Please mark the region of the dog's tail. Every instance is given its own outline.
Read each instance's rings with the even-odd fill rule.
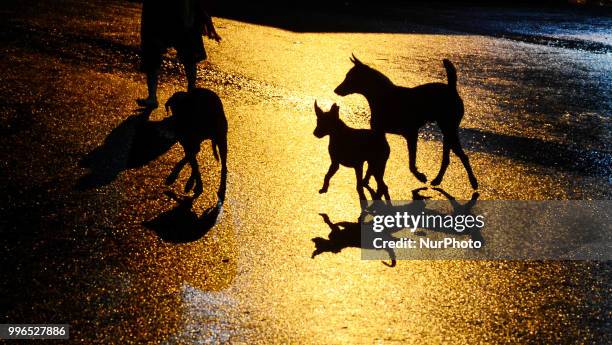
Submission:
[[[454,66],[449,59],[444,59],[443,62],[444,66],[446,70],[448,82],[448,86],[454,89],[456,89],[457,83],[457,75],[456,70]]]

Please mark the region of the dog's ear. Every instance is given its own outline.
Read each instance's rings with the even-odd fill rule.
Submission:
[[[334,113],[339,113],[339,107],[335,102],[331,107],[330,111]]]
[[[330,113],[331,115],[337,118],[339,118],[339,106],[335,103],[331,106]]]
[[[323,112],[318,105],[316,99],[314,105],[316,116],[317,114],[317,117],[321,116],[323,113]]]
[[[358,58],[357,59],[353,53],[352,56],[350,59],[350,61],[354,63],[354,65],[358,66],[359,65],[363,65],[363,64]]]
[[[173,108],[176,98],[174,95],[167,100],[165,104],[165,108],[167,115],[170,115],[170,113],[169,111],[172,106]]]

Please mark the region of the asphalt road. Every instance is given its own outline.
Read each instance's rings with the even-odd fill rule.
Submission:
[[[362,261],[358,247],[312,257],[314,237],[327,237],[330,230],[319,213],[327,214],[333,222],[356,222],[359,212],[352,171],[341,167],[326,195],[317,193],[329,164],[326,139],[314,138],[314,100],[326,108],[337,101],[342,118],[352,127],[368,127],[368,105],[361,96],[339,97],[332,92],[351,66],[352,53],[403,86],[445,80],[442,58],[450,58],[458,69],[459,89],[467,107],[460,134],[480,183],[480,200],[611,199],[611,163],[612,67],[610,17],[552,11],[537,14],[515,10],[493,18],[485,11],[449,9],[444,16],[409,14],[414,20],[316,12],[301,12],[299,28],[267,18],[214,18],[223,43],[206,42],[210,60],[200,65],[199,84],[220,94],[229,122],[229,171],[226,200],[217,224],[210,230],[211,215],[203,213],[216,202],[219,166],[205,143],[199,157],[206,191],[190,208],[169,198],[163,180],[184,154],[178,145],[164,147],[163,137],[139,136],[134,99],[145,95],[144,78],[138,71],[139,4],[116,1],[28,1],[3,5],[0,61],[1,185],[0,223],[2,234],[2,323],[71,323],[71,340],[86,343],[215,343],[228,341],[252,343],[611,343],[610,262],[401,261],[392,269],[376,261]],[[409,200],[413,189],[425,186],[408,173],[404,139],[389,135],[391,153],[386,176],[392,198]],[[424,130],[419,143],[418,166],[431,179],[437,171],[441,153],[440,137],[434,127]],[[441,188],[458,199],[470,199],[473,193],[459,161],[454,156]],[[159,95],[162,102],[184,86],[184,78],[173,56],[165,60]],[[159,145],[159,153],[139,163],[128,154],[136,146]],[[88,170],[78,163],[100,146]],[[187,178],[186,171],[171,189],[179,194]],[[150,118],[159,122],[167,115],[161,106]],[[423,194],[444,198],[430,188]]]

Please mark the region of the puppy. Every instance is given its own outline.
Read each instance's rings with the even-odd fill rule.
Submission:
[[[379,200],[382,194],[390,201],[388,189],[383,179],[387,162],[390,152],[390,148],[383,133],[377,133],[370,130],[349,128],[339,117],[339,105],[333,104],[329,112],[325,112],[320,109],[315,101],[314,107],[317,118],[317,124],[313,134],[318,138],[322,138],[328,134],[330,137],[328,148],[331,160],[331,164],[325,176],[323,186],[318,193],[326,193],[328,189],[330,180],[337,171],[341,165],[355,169],[356,178],[356,187],[360,200],[366,200],[363,189],[368,183],[370,176],[374,176],[377,184],[377,192],[372,197]],[[369,163],[365,178],[363,178],[363,162]]]

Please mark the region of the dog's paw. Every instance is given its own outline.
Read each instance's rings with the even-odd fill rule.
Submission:
[[[319,190],[319,194],[323,194],[327,192],[327,189],[325,188],[323,188]]]
[[[414,175],[419,181],[423,183],[427,182],[427,178],[425,174],[424,173],[416,172],[415,171]]]

